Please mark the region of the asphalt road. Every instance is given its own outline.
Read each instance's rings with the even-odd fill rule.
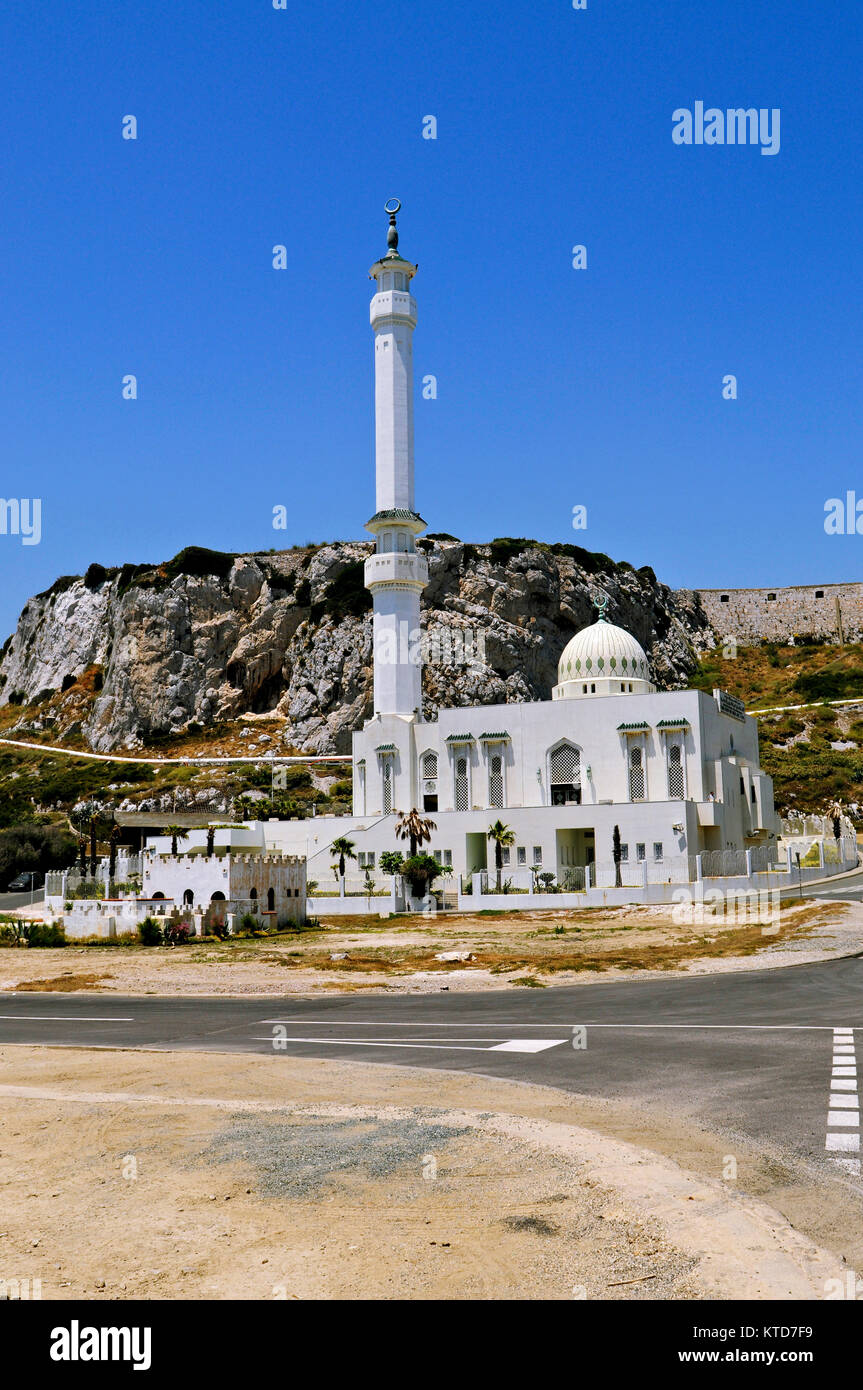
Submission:
[[[273,1053],[285,1059],[313,1056],[465,1071],[544,1084],[582,1094],[662,1107],[692,1125],[766,1144],[826,1169],[834,1160],[825,1150],[832,1081],[833,1029],[863,1029],[863,958],[853,958],[812,965],[733,974],[494,993],[273,999],[167,998],[0,993],[0,1043]]]
[[[0,912],[8,912],[35,904],[44,902],[44,889],[39,889],[32,892],[0,894]]]

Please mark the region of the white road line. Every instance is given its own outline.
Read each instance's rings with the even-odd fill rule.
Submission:
[[[26,1021],[73,1022],[96,1022],[119,1023],[130,1023],[136,1020],[130,1017],[104,1016],[78,1016],[38,1015],[20,1014],[6,1015],[0,1014],[0,1020]]]
[[[507,1050],[519,1052],[536,1052],[548,1048],[563,1045],[565,1040],[514,1040],[510,1043],[494,1045],[461,1045],[450,1043],[439,1043],[422,1039],[414,1041],[401,1041],[362,1039],[293,1037],[283,1038],[266,1035],[262,1037],[253,1037],[252,1041],[264,1041],[277,1046],[286,1043],[307,1044],[311,1043],[338,1046],[384,1047],[420,1050],[467,1050],[487,1053],[498,1050]]]
[[[826,1140],[826,1150],[834,1152],[854,1153],[859,1152],[860,1144],[859,1133],[849,1134],[828,1134]],[[857,1172],[860,1171],[858,1162]]]
[[[825,1148],[829,1155],[844,1154],[860,1154],[860,1116],[853,1032],[846,1027],[834,1028],[832,1074],[831,1079]],[[859,1158],[845,1157],[831,1157],[829,1161],[857,1177],[861,1172],[861,1162]],[[846,1133],[836,1133],[844,1129]]]
[[[569,1022],[543,1023],[535,1020],[526,1022],[493,1020],[475,1023],[463,1020],[358,1020],[310,1019],[299,1017],[280,1017],[257,1020],[255,1025],[280,1024],[338,1027],[365,1027],[494,1028],[498,1030],[553,1028],[570,1031],[574,1025],[596,1028],[645,1029],[716,1030],[720,1031],[743,1030],[772,1031],[837,1031],[828,1025],[794,1025],[788,1024],[762,1025],[682,1023],[602,1023],[581,1019],[576,1016]],[[841,1044],[846,1042],[844,1037],[838,1040]]]

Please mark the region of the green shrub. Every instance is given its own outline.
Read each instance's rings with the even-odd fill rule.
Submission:
[[[226,553],[203,547],[191,546],[184,548],[171,560],[164,565],[164,571],[170,579],[180,576],[199,577],[217,576],[225,579],[232,569],[236,557],[235,553]]]
[[[254,914],[249,912],[243,914],[235,925],[234,932],[234,936],[246,938],[262,934],[262,921]]]
[[[805,701],[809,702],[850,697],[863,693],[863,669],[845,668],[837,670],[828,670],[802,673],[797,677],[794,688]]]
[[[76,842],[70,833],[57,827],[17,823],[0,830],[0,890],[5,889],[9,882],[21,872],[35,869],[42,873],[71,866],[76,858]],[[13,810],[21,804],[13,801],[10,806]],[[4,795],[0,800],[0,809],[7,800]]]
[[[142,945],[149,947],[154,946],[160,946],[163,942],[163,933],[160,924],[153,918],[148,916],[140,923],[139,930],[139,937]]]
[[[64,928],[54,923],[34,922],[30,924],[27,943],[30,948],[51,947],[61,947],[66,945]]]

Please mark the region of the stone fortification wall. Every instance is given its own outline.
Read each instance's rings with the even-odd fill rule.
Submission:
[[[765,639],[784,643],[812,636],[830,642],[863,640],[863,583],[847,583],[765,589],[704,589],[696,591],[709,622],[719,639],[732,638],[742,645],[754,645]]]

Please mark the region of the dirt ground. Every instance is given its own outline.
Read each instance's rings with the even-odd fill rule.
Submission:
[[[799,906],[783,906],[777,922],[769,912],[753,920],[704,914],[703,919],[675,921],[670,907],[631,907],[577,911],[543,911],[384,919],[353,917],[323,920],[319,928],[267,939],[205,940],[180,948],[74,943],[58,949],[0,948],[0,991],[27,990],[105,991],[129,994],[198,995],[275,995],[388,990],[412,993],[581,984],[596,980],[685,971],[692,973],[799,963],[863,950],[863,908],[860,904],[809,900]],[[435,958],[451,951],[470,958],[450,961]]]
[[[0,1281],[40,1281],[42,1299],[336,1299],[673,1299],[822,1297],[826,1279],[843,1276],[840,1261],[792,1229],[775,1210],[645,1150],[581,1127],[579,1101],[544,1088],[481,1078],[325,1061],[258,1057],[5,1047],[0,1056]]]

